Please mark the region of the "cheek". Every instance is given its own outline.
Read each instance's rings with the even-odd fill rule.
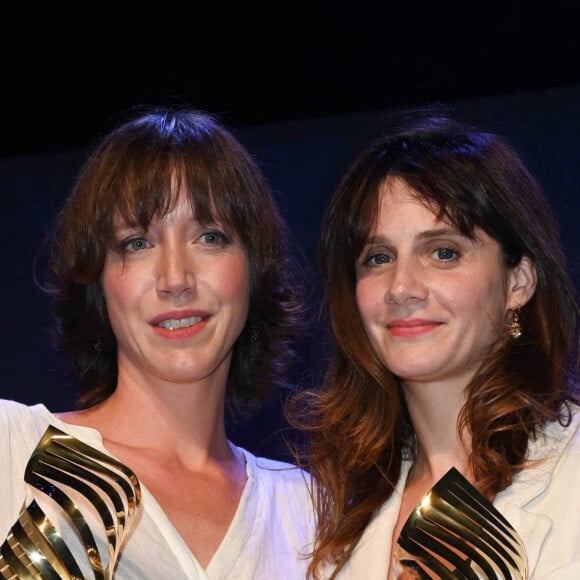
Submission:
[[[216,293],[225,299],[245,304],[246,311],[249,305],[250,283],[250,277],[248,264],[246,258],[236,258],[224,261],[220,266],[219,271],[212,279],[212,285],[214,286]]]
[[[356,303],[362,320],[365,327],[372,323],[382,304],[384,309],[384,305],[382,295],[375,286],[370,279],[366,278],[357,282],[355,292]]]
[[[480,326],[480,330],[489,325],[495,329],[501,326],[505,313],[506,296],[501,280],[490,279],[486,280],[480,276],[474,276],[463,280],[458,284],[453,284],[452,288],[441,290],[441,295],[446,296],[441,300],[446,300],[448,307],[457,315],[469,321],[476,327]]]
[[[138,280],[134,277],[130,276],[128,270],[124,270],[118,266],[111,265],[105,267],[101,278],[101,282],[107,306],[109,312],[117,310],[122,310],[129,307],[138,294]]]

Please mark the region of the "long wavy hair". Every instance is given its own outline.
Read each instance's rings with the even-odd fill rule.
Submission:
[[[99,142],[84,164],[69,198],[57,217],[49,242],[50,290],[54,297],[55,337],[58,350],[71,356],[75,376],[79,389],[78,408],[87,408],[104,400],[115,390],[117,382],[117,343],[109,322],[100,280],[107,253],[114,244],[113,217],[118,210],[127,221],[146,229],[153,219],[165,216],[175,205],[182,191],[187,192],[197,219],[202,223],[218,220],[238,235],[247,251],[250,270],[250,304],[248,320],[234,347],[227,388],[228,409],[232,414],[257,408],[276,389],[287,385],[290,366],[297,361],[296,341],[301,334],[303,325],[303,265],[290,247],[288,230],[261,170],[241,143],[209,113],[182,107],[148,108],[114,129]]]
[[[335,574],[344,566],[374,512],[391,496],[401,473],[402,461],[414,457],[414,432],[397,377],[383,366],[370,344],[357,309],[355,265],[377,220],[381,187],[389,176],[401,179],[425,202],[466,236],[472,237],[477,226],[499,242],[507,265],[516,265],[523,256],[529,256],[537,268],[537,290],[519,314],[524,333],[518,341],[499,334],[497,347],[466,387],[466,400],[458,424],[458,432],[469,432],[472,442],[470,462],[480,492],[492,496],[508,486],[517,472],[525,467],[528,442],[547,421],[559,420],[564,424],[570,420],[570,402],[576,402],[575,379],[578,362],[577,327],[579,309],[574,285],[568,273],[556,223],[543,191],[511,145],[501,136],[465,125],[444,115],[422,115],[411,124],[384,137],[362,152],[347,171],[332,198],[323,221],[319,252],[324,291],[324,310],[333,344],[328,367],[320,389],[299,393],[289,406],[290,421],[307,434],[308,445],[304,462],[318,483],[315,501],[318,515],[317,543],[310,569],[312,576],[326,562],[336,565]]]

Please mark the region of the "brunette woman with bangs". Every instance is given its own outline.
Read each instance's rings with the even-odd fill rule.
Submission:
[[[228,440],[225,419],[257,408],[274,389],[286,383],[302,328],[301,274],[289,251],[286,227],[260,169],[235,137],[206,112],[181,109],[152,109],[122,124],[103,138],[85,164],[74,189],[56,221],[51,256],[58,345],[71,357],[81,393],[76,410],[55,414],[42,405],[26,406],[13,401],[0,401],[0,453],[4,466],[0,479],[0,578],[36,578],[243,579],[272,578],[293,580],[305,576],[307,561],[303,556],[313,538],[314,520],[307,474],[289,463],[257,457]]]
[[[580,467],[580,419],[576,381],[578,362],[578,304],[575,289],[567,271],[555,219],[542,189],[505,138],[442,116],[419,116],[414,123],[380,139],[357,158],[334,193],[323,222],[320,247],[325,309],[334,343],[322,388],[301,394],[292,409],[294,423],[311,435],[306,464],[317,484],[318,533],[310,573],[317,578],[381,580],[393,578],[580,578],[580,495],[575,491]]]

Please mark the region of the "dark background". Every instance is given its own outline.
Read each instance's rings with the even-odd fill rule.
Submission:
[[[222,114],[226,123],[237,127],[283,121],[325,117],[425,103],[429,101],[461,100],[570,85],[580,81],[580,40],[576,2],[487,1],[483,2],[407,1],[214,2],[66,2],[60,1],[6,3],[0,22],[0,96],[3,113],[0,154],[38,153],[85,146],[111,127],[135,104],[185,102]]]
[[[261,165],[274,190],[298,248],[313,262],[320,220],[331,191],[353,155],[410,109],[440,102],[458,115],[505,134],[516,146],[549,195],[561,228],[563,241],[575,281],[580,283],[580,198],[580,42],[573,2],[561,8],[555,3],[534,7],[523,2],[446,4],[442,3],[270,3],[219,4],[177,3],[91,6],[46,2],[40,5],[12,7],[0,22],[1,78],[0,179],[1,210],[0,318],[3,323],[0,395],[27,403],[42,402],[55,411],[71,406],[75,387],[53,353],[49,339],[50,317],[48,300],[33,283],[33,256],[70,187],[90,146],[138,105],[186,103],[211,111],[232,128]],[[283,457],[285,452],[276,433],[284,426],[276,401],[252,420],[232,430],[232,439],[256,452]],[[322,347],[315,342],[304,354],[312,370],[323,365]]]

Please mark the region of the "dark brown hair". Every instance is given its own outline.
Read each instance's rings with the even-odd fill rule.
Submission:
[[[446,116],[422,116],[418,121],[379,140],[355,159],[336,190],[324,218],[320,243],[320,258],[324,289],[324,305],[334,346],[321,389],[301,393],[291,406],[290,417],[295,425],[311,435],[306,463],[317,483],[318,539],[310,572],[327,560],[343,567],[374,512],[390,497],[401,473],[402,459],[414,456],[414,434],[397,377],[384,367],[374,352],[362,324],[355,299],[355,266],[377,219],[380,189],[389,176],[403,180],[427,206],[437,208],[441,217],[457,227],[465,235],[471,237],[478,226],[501,244],[506,264],[515,266],[524,255],[534,262],[538,277],[535,295],[519,312],[525,334],[517,341],[498,335],[498,346],[467,387],[467,398],[461,413],[457,430],[468,430],[472,439],[471,464],[480,492],[493,496],[510,484],[516,472],[524,467],[528,442],[548,420],[569,421],[570,401],[576,401],[572,386],[578,364],[577,341],[578,302],[573,284],[567,272],[556,223],[543,191],[509,143],[496,134],[472,128]]]
[[[114,241],[113,216],[119,210],[128,222],[138,224],[146,230],[153,218],[164,216],[175,204],[180,191],[187,191],[197,219],[204,224],[216,219],[236,233],[247,251],[251,283],[248,321],[234,347],[227,392],[230,411],[258,406],[274,388],[285,385],[290,363],[295,362],[295,341],[302,327],[301,265],[290,250],[287,227],[263,175],[255,162],[237,139],[208,113],[180,107],[176,108],[151,108],[118,126],[103,138],[86,161],[70,196],[57,218],[53,232],[50,258],[55,306],[57,343],[62,351],[70,354],[81,393],[78,406],[83,409],[101,402],[115,390],[117,379],[116,340],[109,323],[100,281],[106,256]]]

